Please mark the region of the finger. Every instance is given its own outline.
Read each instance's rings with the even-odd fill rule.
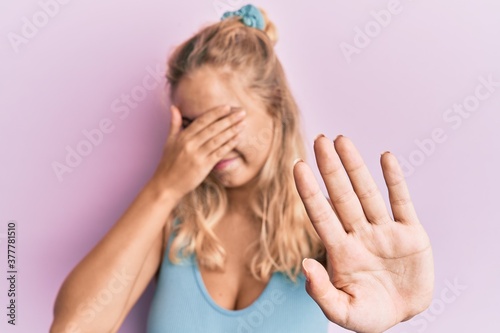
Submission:
[[[192,121],[189,126],[185,129],[184,134],[187,140],[188,140],[194,136],[214,122],[227,115],[230,113],[231,109],[230,105],[221,105],[223,106],[218,106],[208,110],[198,117]]]
[[[312,171],[304,161],[298,161],[293,168],[293,175],[298,193],[302,200],[308,215],[318,235],[327,249],[332,249],[336,243],[340,243],[346,235],[345,231],[330,205],[320,189]]]
[[[220,139],[213,142],[221,133],[223,131],[228,129],[235,134],[243,128],[242,122],[247,112],[238,108],[238,111],[234,112],[227,116],[223,118],[218,120],[202,130],[197,133],[196,138],[197,146],[202,147],[209,148],[209,151],[213,151],[209,147],[216,147],[220,146]]]
[[[229,140],[234,137],[242,131],[245,127],[245,122],[239,122],[227,128],[223,132],[219,133],[204,143],[200,149],[201,152],[206,155],[210,155],[225,143]],[[220,156],[223,157],[225,156]]]
[[[181,126],[182,122],[181,115],[179,110],[176,106],[172,105],[171,106],[170,108],[171,114],[170,129],[169,134],[167,139],[167,143],[175,139],[180,131]]]
[[[320,263],[313,259],[308,258],[302,262],[304,273],[307,277],[306,286],[306,290],[319,306],[325,315],[330,321],[341,324],[346,323],[347,319],[349,300],[350,296],[344,292],[337,289],[335,287],[331,282],[328,274],[324,267]]]
[[[224,157],[233,149],[234,149],[239,141],[240,137],[239,138],[239,133],[237,133],[225,142],[218,148],[210,154],[208,156],[208,160],[211,165],[214,165]]]
[[[381,157],[381,164],[386,185],[388,186],[389,199],[395,222],[396,221],[410,224],[419,223],[418,218],[413,205],[404,177],[403,173],[395,156],[389,152],[385,152]]]
[[[328,197],[327,196],[327,200],[334,211],[334,212],[339,220],[340,220],[338,213],[335,208],[335,207],[331,201],[332,200]]]
[[[376,224],[383,224],[392,221],[381,193],[371,175],[358,150],[349,138],[342,136],[338,136],[334,142],[335,148],[347,173],[348,176],[366,217],[369,222]]]
[[[331,201],[346,232],[352,232],[356,230],[362,230],[367,224],[366,218],[361,205],[354,191],[350,181],[345,171],[339,156],[335,150],[332,142],[326,136],[321,136],[315,140],[314,147],[315,154],[318,167],[323,179]]]

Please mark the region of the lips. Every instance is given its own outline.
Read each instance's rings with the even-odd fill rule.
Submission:
[[[214,167],[214,169],[219,170],[221,170],[225,168],[233,162],[239,157],[237,155],[236,157],[225,159],[218,162]]]

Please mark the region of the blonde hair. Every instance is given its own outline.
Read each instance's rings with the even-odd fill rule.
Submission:
[[[253,93],[260,97],[274,121],[274,132],[271,153],[259,173],[255,191],[249,196],[252,218],[260,223],[260,236],[248,250],[254,249],[250,267],[253,276],[259,280],[264,280],[277,270],[286,274],[294,282],[301,270],[301,262],[304,257],[324,258],[325,250],[308,217],[295,187],[292,171],[292,162],[297,156],[305,159],[306,153],[299,121],[300,115],[295,101],[291,94],[282,66],[274,51],[278,36],[276,28],[261,8],[266,22],[264,31],[245,26],[236,16],[205,27],[175,49],[168,60],[167,81],[170,86],[171,98],[183,77],[205,65],[210,65],[216,68],[230,68],[232,72],[249,74],[249,79],[244,84]],[[223,216],[227,206],[227,196],[224,186],[210,174],[198,187],[183,198],[172,213],[182,221],[171,230],[176,233],[168,258],[175,263],[180,261],[179,255],[186,256],[195,253],[200,265],[212,269],[223,268],[226,254],[213,231],[214,227]]]

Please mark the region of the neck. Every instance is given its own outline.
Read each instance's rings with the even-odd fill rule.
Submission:
[[[239,187],[226,188],[226,190],[228,201],[227,213],[232,214],[250,216],[251,212],[250,205],[250,198],[253,192],[253,184],[246,184]]]

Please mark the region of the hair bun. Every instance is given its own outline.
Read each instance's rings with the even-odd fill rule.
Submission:
[[[277,45],[276,44],[278,40],[278,34],[277,29],[275,25],[269,18],[266,11],[260,7],[258,7],[258,8],[262,14],[265,22],[265,26],[264,31],[272,42],[273,45]]]

